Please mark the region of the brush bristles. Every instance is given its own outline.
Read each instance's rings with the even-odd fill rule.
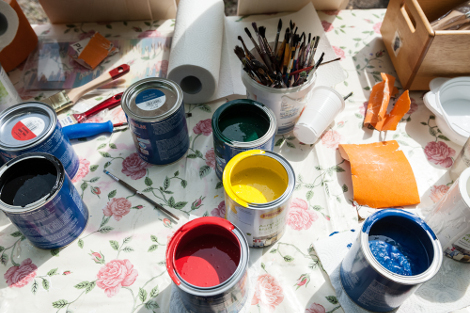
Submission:
[[[252,22],[252,26],[256,33],[258,33],[258,30],[256,22]]]
[[[282,28],[282,19],[279,19],[278,26],[278,32],[280,32]]]
[[[262,26],[257,30],[259,30],[259,34],[263,37],[265,37],[266,27]]]
[[[245,58],[245,54],[243,49],[241,47],[237,46],[236,46],[234,50],[235,53],[240,60],[243,60],[241,59]]]
[[[249,38],[253,38],[252,37],[251,33],[247,27],[244,28],[244,29],[246,33],[249,37]]]

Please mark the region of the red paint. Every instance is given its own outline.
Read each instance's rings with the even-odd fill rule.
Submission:
[[[232,231],[235,227],[228,221],[218,217],[203,217],[191,221],[185,224],[179,229],[175,233],[168,244],[166,253],[167,269],[170,276],[176,285],[181,285],[180,280],[176,274],[176,270],[182,279],[191,284],[202,287],[209,287],[218,285],[228,279],[235,271],[238,266],[240,258],[240,244],[238,239]],[[186,269],[191,267],[191,271]]]
[[[23,141],[30,140],[36,137],[36,134],[32,132],[29,128],[20,121],[18,121],[13,127],[12,131],[11,132],[13,138],[17,140]]]
[[[226,281],[236,271],[240,258],[240,248],[231,240],[222,236],[208,235],[197,237],[190,241],[183,247],[178,247],[175,258],[175,266],[178,273],[183,280],[193,285],[201,287],[210,287],[218,285]]]

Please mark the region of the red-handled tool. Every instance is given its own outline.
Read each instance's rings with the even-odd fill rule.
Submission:
[[[52,106],[55,111],[58,112],[75,104],[82,96],[90,91],[119,78],[126,74],[130,71],[130,66],[126,64],[123,64],[111,70],[107,73],[102,75],[88,83],[80,87],[75,88],[67,91],[64,90],[42,101]]]

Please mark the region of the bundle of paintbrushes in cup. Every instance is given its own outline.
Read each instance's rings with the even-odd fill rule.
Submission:
[[[278,127],[277,134],[283,134],[292,130],[295,122],[306,103],[307,97],[314,85],[316,77],[316,71],[320,65],[339,60],[335,59],[328,62],[323,62],[324,52],[315,62],[315,57],[320,38],[304,32],[298,35],[298,27],[291,21],[285,31],[283,40],[279,41],[282,29],[282,20],[280,18],[275,40],[271,43],[265,38],[266,28],[262,26],[258,27],[256,23],[252,23],[254,35],[246,26],[245,30],[255,49],[249,50],[241,36],[238,37],[243,47],[236,46],[234,50],[237,56],[241,60],[243,68],[242,75],[242,80],[247,90],[247,98],[261,102],[271,108],[276,115]]]

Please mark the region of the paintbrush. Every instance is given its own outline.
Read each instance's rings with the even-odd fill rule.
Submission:
[[[255,57],[247,48],[241,36],[238,36],[238,38],[241,42],[247,58],[250,60],[255,59]]]
[[[88,83],[80,87],[75,88],[67,91],[64,90],[48,98],[40,101],[50,105],[57,112],[58,112],[73,105],[85,94],[90,91],[119,78],[129,72],[131,66],[124,64],[102,75]]]
[[[322,63],[325,53],[323,52],[317,62],[316,62],[314,67],[308,75],[307,81],[308,80],[310,80],[313,76],[313,75],[316,71],[321,63]]]
[[[172,219],[173,218],[177,220],[179,220],[179,218],[164,208],[153,200],[148,197],[144,194],[117,177],[108,171],[107,170],[103,170],[103,172],[110,176],[112,178],[119,183],[137,195],[144,199],[150,203],[158,209],[170,217],[171,217],[170,219],[173,223],[177,224],[177,222]]]
[[[277,32],[275,39],[274,45],[273,52],[276,54],[278,50],[277,51],[278,44],[280,33],[282,29],[282,19],[279,19],[278,25]],[[276,58],[277,60],[277,55]]]
[[[282,72],[283,67],[283,63],[282,63],[286,45],[290,38],[289,39],[290,33],[289,28],[287,28],[285,34],[284,39],[277,53],[276,60],[278,69]]]
[[[308,67],[297,70],[291,73],[291,75],[296,75],[300,73],[305,71],[307,72],[311,70],[316,66],[314,65],[309,67]],[[322,63],[317,66],[320,66],[325,65],[329,63],[341,60],[341,58],[339,57],[336,58],[328,61],[322,62]]]
[[[91,137],[95,136],[102,133],[111,133],[123,130],[123,129],[127,129],[128,123],[119,123],[113,124],[109,119],[107,122],[97,123],[85,123],[69,125],[62,128],[62,131],[67,138],[71,139],[75,139]]]
[[[244,28],[244,29],[246,33],[252,42],[259,55],[261,56],[261,52],[260,48],[252,36],[251,33],[247,27]]]
[[[121,101],[121,98],[123,93],[121,92],[105,100],[83,113],[77,114],[73,114],[64,118],[59,119],[59,123],[64,127],[72,124],[81,123],[92,116],[93,116],[106,109],[111,109],[119,105]]]
[[[244,68],[248,69],[247,73],[251,76],[250,73],[252,73],[257,76],[262,83],[267,83],[266,77],[258,75],[257,69],[261,67],[256,62],[262,63],[260,62],[254,58],[252,61],[248,60],[242,48],[238,46],[236,46],[234,50],[235,53],[240,60],[244,66]]]
[[[309,64],[309,66],[313,65],[314,60],[314,56],[316,52],[317,48],[319,44],[320,38],[321,37],[317,36],[316,35],[315,40],[313,47],[308,64]]]
[[[270,75],[271,74],[275,74],[273,75],[274,77],[276,72],[275,69],[273,67],[270,59],[267,52],[266,53],[266,48],[264,44],[264,42],[258,30],[257,25],[255,22],[252,22],[252,26],[258,38],[259,44],[260,49],[261,51],[260,55],[267,67],[268,67]]]

